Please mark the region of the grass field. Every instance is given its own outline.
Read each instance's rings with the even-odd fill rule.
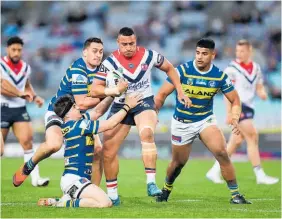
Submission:
[[[256,185],[254,175],[251,167],[249,163],[235,163],[236,170],[241,193],[245,194],[253,203],[252,205],[230,205],[229,202],[230,195],[226,185],[216,185],[205,179],[205,174],[212,164],[212,161],[192,159],[188,164],[176,182],[172,193],[168,203],[155,203],[154,199],[146,196],[145,177],[142,161],[136,160],[122,160],[120,163],[119,188],[122,204],[121,206],[107,209],[67,209],[47,207],[39,207],[35,204],[40,197],[59,197],[61,193],[59,185],[64,161],[51,159],[44,161],[41,165],[41,175],[48,176],[52,179],[47,188],[33,188],[28,180],[20,188],[15,188],[12,184],[12,175],[22,162],[22,159],[2,158],[1,177],[2,201],[1,200],[2,217],[23,218],[93,218],[97,217],[118,218],[173,218],[171,217],[183,218],[281,218],[281,184],[271,185]],[[263,163],[264,168],[269,175],[278,176],[281,180],[281,161],[267,161]],[[162,160],[158,161],[157,178],[158,185],[162,186],[168,161]],[[105,188],[104,182],[102,187]]]

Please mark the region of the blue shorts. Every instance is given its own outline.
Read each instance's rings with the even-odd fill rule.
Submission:
[[[253,119],[254,117],[254,115],[255,113],[253,108],[249,107],[244,104],[242,104],[242,111],[240,117],[239,122],[247,119]]]
[[[142,103],[138,105],[134,108],[129,111],[126,116],[121,122],[121,124],[125,124],[129,125],[134,126],[136,125],[134,119],[135,116],[146,110],[155,110],[154,96],[149,97],[145,98],[144,98]],[[114,103],[111,108],[108,116],[107,119],[109,118],[116,113],[122,108],[124,104],[122,104]]]
[[[25,106],[23,107],[14,108],[10,108],[7,106],[1,105],[1,128],[8,129],[16,122],[31,122],[30,117],[27,111]]]

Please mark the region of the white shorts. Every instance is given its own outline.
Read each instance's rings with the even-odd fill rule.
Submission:
[[[213,125],[217,125],[217,123],[216,119],[214,115],[211,115],[206,118],[200,121],[192,123],[184,123],[179,121],[174,118],[172,118],[171,127],[171,141],[173,145],[176,145],[181,146],[187,144],[193,143],[194,139],[197,138],[202,131],[209,126]]]
[[[45,124],[45,128],[46,130],[50,127],[54,125],[61,126],[63,124],[63,120],[58,116],[56,114],[54,111],[47,111],[44,118]]]
[[[71,174],[65,174],[65,175],[61,177],[61,181],[60,184],[63,194],[67,194],[71,196],[70,197],[75,199],[80,197],[80,195],[85,188],[90,185],[91,185],[91,183],[87,178],[81,177],[77,175]]]

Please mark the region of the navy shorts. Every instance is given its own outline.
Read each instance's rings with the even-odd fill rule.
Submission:
[[[136,125],[134,119],[135,116],[146,110],[153,110],[155,111],[154,97],[152,96],[150,97],[144,98],[142,103],[138,105],[134,108],[129,111],[126,116],[121,122],[121,124],[125,124],[129,125],[134,126]],[[111,108],[108,116],[107,119],[109,118],[120,110],[124,105],[125,104],[122,104],[114,103]]]
[[[254,117],[254,115],[255,113],[253,108],[249,107],[244,104],[242,104],[242,111],[240,117],[239,122],[247,119],[253,119]]]
[[[16,122],[31,122],[30,117],[27,111],[25,105],[24,107],[14,108],[10,108],[7,106],[3,106],[2,104],[1,109],[1,128],[5,128],[8,129]]]

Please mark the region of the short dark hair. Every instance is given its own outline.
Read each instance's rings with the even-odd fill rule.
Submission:
[[[135,34],[132,28],[126,27],[124,27],[120,29],[119,34],[119,35],[128,36],[135,35]]]
[[[201,39],[197,42],[196,47],[206,48],[209,49],[214,50],[215,48],[215,42],[211,39],[207,38],[203,38]]]
[[[90,44],[94,42],[95,43],[99,43],[103,45],[103,43],[101,39],[96,37],[90,37],[92,38],[88,38],[84,43],[83,49],[85,49],[90,46]]]
[[[74,104],[74,100],[72,96],[68,94],[63,96],[62,96],[57,99],[53,106],[54,110],[54,111],[59,117],[63,119],[65,116],[69,111],[73,105]]]
[[[252,48],[252,44],[250,43],[251,42],[245,39],[242,39],[238,41],[237,44],[238,45],[243,46],[244,45],[250,48],[251,46]]]
[[[14,36],[14,37],[9,38],[7,42],[7,47],[8,47],[13,44],[21,44],[23,47],[24,43],[23,40],[19,37],[18,36]]]

